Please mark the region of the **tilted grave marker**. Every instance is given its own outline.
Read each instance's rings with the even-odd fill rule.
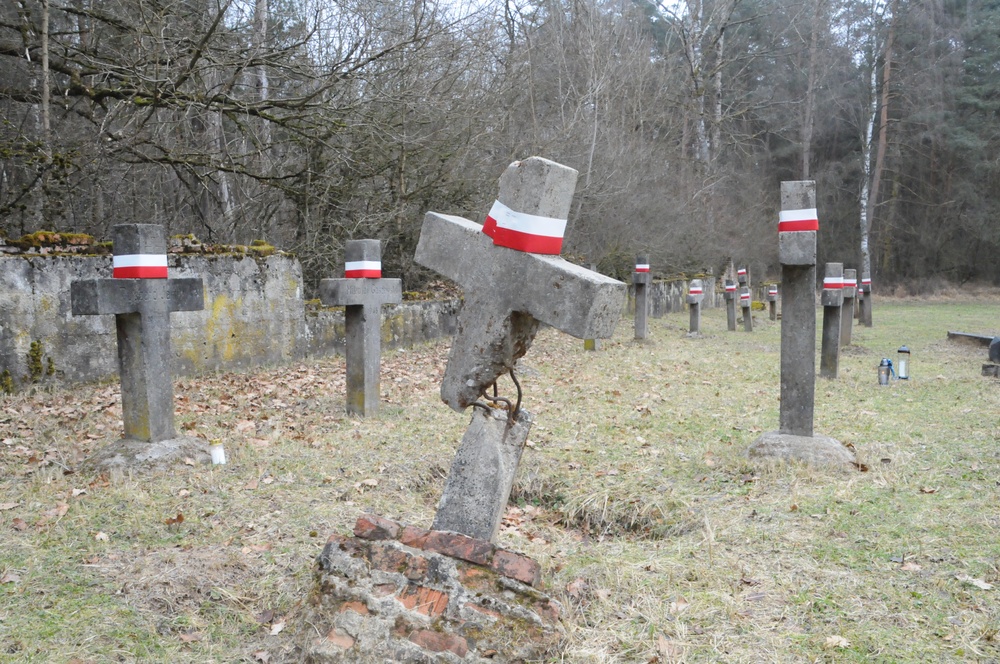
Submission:
[[[726,303],[727,317],[727,327],[729,331],[735,331],[737,326],[736,304],[737,296],[737,287],[736,283],[730,280],[725,280],[724,285],[724,298]]]
[[[463,218],[430,212],[425,216],[415,256],[416,262],[437,271],[464,287],[465,298],[441,387],[442,400],[458,413],[475,404],[472,420],[454,459],[432,528],[492,540],[498,530],[531,422],[530,414],[514,402],[489,395],[501,375],[512,374],[516,361],[526,353],[542,322],[578,338],[610,338],[621,312],[626,284],[568,262],[558,257],[578,173],[573,169],[542,158],[534,157],[511,164],[500,178],[500,193],[483,226]]]
[[[769,318],[772,322],[777,320],[777,305],[779,294],[777,284],[769,284],[766,296],[766,301],[768,302],[769,312]]]
[[[837,378],[839,370],[839,363],[842,307],[843,303],[843,263],[826,263],[821,302],[823,306],[823,323],[821,353],[820,376],[826,378]]]
[[[171,374],[170,312],[203,310],[204,306],[204,286],[201,278],[168,278],[166,231],[161,225],[141,224],[126,224],[113,227],[113,277],[76,281],[71,284],[71,310],[73,315],[115,315],[125,440],[156,443],[175,439],[173,389]]]
[[[841,322],[840,343],[842,347],[851,346],[853,324],[855,312],[856,294],[857,287],[856,270],[852,269],[844,269],[843,303],[841,317]]]
[[[816,330],[815,289],[816,239],[818,228],[814,181],[781,182],[781,209],[778,226],[779,261],[782,267],[781,281],[782,289],[780,420],[779,431],[762,434],[749,449],[750,457],[774,457],[803,460],[815,463],[852,463],[855,455],[835,439],[824,436],[814,436],[813,427],[815,388],[815,358]]]
[[[381,275],[381,245],[377,239],[348,240],[345,247],[345,277],[320,280],[320,300],[326,306],[345,306],[346,411],[366,418],[377,413],[380,397],[381,311],[383,305],[400,303],[402,299],[401,279],[384,279]]]
[[[635,291],[635,339],[640,340],[646,339],[648,331],[647,319],[648,315],[648,289],[651,279],[649,259],[647,255],[637,255],[635,270],[633,274],[633,284]]]
[[[695,335],[700,334],[701,310],[701,303],[704,297],[704,288],[702,279],[694,279],[690,281],[688,293],[686,300],[689,306],[690,313],[689,322],[689,335]]]

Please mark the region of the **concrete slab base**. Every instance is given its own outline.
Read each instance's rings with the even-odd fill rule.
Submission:
[[[84,468],[97,471],[116,470],[136,470],[146,472],[155,472],[167,470],[171,467],[191,462],[197,465],[211,463],[211,455],[208,440],[191,437],[178,437],[171,439],[153,442],[130,439],[121,439],[98,450],[84,462]]]
[[[762,434],[750,447],[747,455],[752,459],[767,459],[796,460],[815,465],[856,465],[856,458],[854,452],[839,441],[831,437],[822,435],[802,436],[773,431]]]

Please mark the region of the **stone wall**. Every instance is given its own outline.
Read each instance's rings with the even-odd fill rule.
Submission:
[[[686,298],[689,280],[674,280],[672,281],[655,281],[647,286],[647,296],[650,317],[658,318],[670,313],[681,313],[687,311]],[[699,277],[703,282],[705,296],[701,305],[703,309],[724,306],[723,293],[716,291],[716,279],[713,275]],[[634,315],[634,286],[630,285],[628,293],[627,310],[630,315]]]
[[[279,252],[268,256],[237,250],[227,253],[204,253],[168,253],[170,277],[202,277],[205,285],[205,310],[170,314],[175,375],[189,375],[218,370],[237,370],[344,352],[344,308],[325,308],[303,302],[301,266],[294,257]],[[10,253],[0,256],[0,372],[9,371],[15,389],[50,381],[78,383],[112,378],[117,370],[115,316],[72,316],[70,308],[70,285],[73,281],[111,276],[111,255],[66,255],[54,253]],[[405,303],[383,309],[383,347],[389,350],[455,334],[459,299]],[[685,310],[686,281],[655,282],[649,286],[652,317]],[[705,278],[705,307],[722,305],[721,293],[715,293],[715,278]],[[625,307],[629,312],[635,307],[631,292]]]

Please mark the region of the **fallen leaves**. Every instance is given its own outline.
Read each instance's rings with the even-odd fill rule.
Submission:
[[[173,526],[178,525],[184,522],[184,516],[182,513],[178,512],[176,517],[171,517],[167,518],[164,522],[167,526]]]
[[[920,493],[925,494],[933,494],[937,493],[940,489],[940,487],[929,487],[925,486],[920,488]]]
[[[955,576],[956,580],[982,590],[989,590],[993,589],[993,585],[983,580],[975,578],[965,574],[959,574]]]
[[[824,648],[829,650],[832,649],[845,649],[850,647],[850,641],[843,637],[838,635],[827,636],[825,641]]]
[[[0,576],[0,585],[7,584],[15,584],[20,581],[20,577],[17,573],[9,571]]]

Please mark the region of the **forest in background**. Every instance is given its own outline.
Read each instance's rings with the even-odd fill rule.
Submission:
[[[9,0],[0,7],[0,229],[11,239],[38,230],[85,232],[106,239],[116,223],[158,223],[209,242],[247,244],[258,239],[298,254],[310,289],[323,277],[341,276],[346,239],[383,239],[383,269],[413,291],[436,277],[411,261],[425,211],[459,214],[481,222],[495,196],[497,179],[510,161],[537,154],[576,168],[580,173],[563,255],[621,278],[631,273],[635,253],[648,251],[655,272],[666,275],[747,264],[758,277],[777,274],[776,222],[780,180],[815,179],[820,220],[819,260],[870,268],[874,282],[920,289],[938,281],[1000,283],[1000,0],[497,0],[471,5],[431,0]]]

